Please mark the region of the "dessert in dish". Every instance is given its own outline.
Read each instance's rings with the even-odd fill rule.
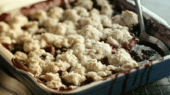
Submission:
[[[97,0],[97,4],[101,7],[101,11],[93,7],[93,2],[90,0],[79,0],[70,8],[53,7],[46,11],[44,10],[39,10],[30,14],[27,16],[22,15],[18,15],[12,18],[5,22],[0,22],[0,43],[1,43],[14,54],[15,58],[12,60],[15,66],[19,68],[30,72],[44,84],[49,87],[54,89],[63,90],[74,89],[94,81],[98,81],[104,78],[121,71],[130,69],[138,66],[137,62],[133,60],[129,53],[131,50],[139,40],[130,33],[130,28],[138,24],[138,17],[136,13],[127,10],[122,12],[120,15],[116,15],[112,16],[113,12],[112,7],[107,0]]]

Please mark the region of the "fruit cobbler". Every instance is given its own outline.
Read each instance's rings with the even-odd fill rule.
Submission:
[[[127,10],[123,11],[118,15],[114,15],[113,6],[106,0],[96,0],[98,5],[102,8],[100,10],[93,7],[93,2],[90,0],[79,0],[72,6],[67,8],[55,7],[50,8],[48,11],[40,10],[31,14],[28,16],[21,15],[17,15],[5,22],[0,22],[0,42],[15,55],[15,62],[19,62],[25,66],[33,74],[47,86],[54,89],[74,89],[91,82],[100,80],[111,75],[121,71],[130,69],[138,66],[137,62],[133,60],[129,53],[138,41],[136,37],[132,36],[129,29],[138,24],[138,17],[136,13]]]

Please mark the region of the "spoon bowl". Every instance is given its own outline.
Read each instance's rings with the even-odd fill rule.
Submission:
[[[170,52],[166,45],[160,40],[154,37],[149,35],[150,34],[147,34],[145,29],[143,17],[142,12],[140,0],[135,0],[136,7],[139,19],[140,27],[140,34],[138,38],[139,38],[140,42],[143,41],[153,44],[158,48],[162,50],[164,54],[165,55],[169,55],[170,53]]]

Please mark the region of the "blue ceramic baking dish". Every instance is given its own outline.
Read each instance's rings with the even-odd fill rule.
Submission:
[[[166,76],[170,75],[170,55],[167,55],[159,59],[157,59],[148,63],[141,65],[138,67],[125,71],[112,75],[107,78],[103,79],[100,81],[94,82],[78,88],[74,90],[66,91],[59,91],[51,89],[42,84],[38,82],[34,75],[21,69],[16,68],[11,61],[13,57],[13,55],[6,49],[0,44],[0,62],[1,62],[0,66],[2,66],[7,69],[21,82],[35,95],[43,95],[50,94],[58,95],[65,94],[70,95],[68,94],[75,95],[117,95],[122,94],[128,91],[136,88],[143,85],[154,82]],[[145,8],[143,6],[143,11],[146,21],[150,21],[155,26],[152,26],[150,30],[150,34],[162,40],[167,46],[170,50],[170,46],[169,43],[167,39],[164,39],[167,37],[162,37],[162,35],[159,35],[159,31],[157,30],[164,30],[160,32],[166,32],[164,33],[170,32],[170,28],[166,22],[156,15]],[[111,3],[121,11],[122,10],[130,10],[135,11],[135,7],[133,2],[124,0],[110,0]],[[60,6],[64,5],[65,4],[61,2]],[[146,26],[150,25],[145,22]],[[62,0],[55,0],[58,1],[64,1]],[[49,0],[52,1],[56,1],[54,0]],[[156,30],[153,28],[157,28]],[[6,19],[8,18],[3,18]]]

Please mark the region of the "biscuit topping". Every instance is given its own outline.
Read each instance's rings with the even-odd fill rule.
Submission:
[[[99,6],[101,6],[101,10],[97,10],[96,8],[93,8],[93,2],[90,0],[79,0],[75,5],[68,9],[64,9],[59,7],[51,7],[48,11],[40,10],[36,12],[31,14],[27,17],[22,15],[19,15],[11,19],[7,22],[0,22],[0,43],[5,44],[10,44],[11,46],[10,51],[14,54],[15,58],[21,62],[38,78],[44,82],[48,87],[58,89],[62,88],[66,89],[70,88],[74,89],[80,86],[93,81],[97,81],[117,72],[129,69],[138,66],[137,62],[133,60],[128,52],[135,45],[137,41],[132,44],[134,37],[129,34],[129,28],[134,25],[138,24],[138,16],[134,12],[128,11],[123,11],[121,15],[117,15],[112,17],[113,12],[112,7],[107,0],[96,0]]]

